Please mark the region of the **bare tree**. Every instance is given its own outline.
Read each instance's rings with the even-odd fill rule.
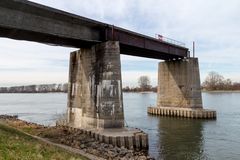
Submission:
[[[224,87],[225,85],[224,89],[227,90],[232,90],[233,88],[233,84],[231,80],[232,79],[226,79],[224,82]]]
[[[232,82],[232,80],[230,79],[226,79],[221,75],[216,72],[213,71],[209,73],[202,85],[203,88],[207,90],[240,90],[240,83],[238,82]]]
[[[138,80],[139,87],[140,87],[142,91],[146,91],[151,88],[150,83],[150,78],[147,76],[140,76]]]
[[[224,77],[216,72],[212,71],[213,72],[210,72],[203,83],[204,88],[206,88],[208,90],[216,90],[223,89],[224,85]]]

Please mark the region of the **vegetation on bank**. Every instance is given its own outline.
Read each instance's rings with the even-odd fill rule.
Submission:
[[[26,160],[31,159],[49,159],[53,160],[55,159],[59,160],[64,159],[68,160],[85,159],[81,157],[73,155],[75,154],[70,155],[64,150],[59,149],[54,147],[54,143],[63,147],[72,153],[78,153],[83,155],[90,159],[132,159],[151,160],[152,158],[148,156],[148,152],[145,150],[136,150],[119,147],[109,144],[104,143],[97,141],[93,138],[87,134],[74,130],[63,127],[56,126],[48,127],[18,119],[17,116],[4,115],[0,115],[0,124],[4,124],[0,126],[0,158],[12,160],[17,159],[22,159]],[[9,143],[9,145],[3,145],[3,143]],[[48,141],[48,145],[43,141]],[[12,153],[12,156],[10,157],[9,153]],[[30,138],[33,136],[38,138]],[[28,137],[28,134],[33,135]],[[15,128],[18,130],[16,130],[11,128]],[[17,147],[13,146],[17,144]]]
[[[128,85],[127,87],[125,87],[121,90],[124,92],[157,92],[157,87],[153,87],[151,86],[148,88],[143,89],[139,87],[131,87],[131,89]]]
[[[68,84],[66,83],[64,84],[49,84],[33,85],[21,86],[5,87],[0,87],[0,93],[42,93],[59,92],[64,92],[66,93],[68,88]]]
[[[205,80],[202,84],[202,90],[205,91],[215,91],[213,92],[220,91],[231,91],[229,92],[236,91],[240,91],[240,83],[238,82],[234,82],[230,79],[225,79],[223,76],[216,72],[212,71],[207,76]],[[157,92],[157,87],[153,87],[150,85],[150,81],[149,77],[145,76],[140,76],[138,82],[139,86],[137,87],[131,87],[133,88],[127,87],[129,86],[123,88],[123,92]]]
[[[48,145],[33,138],[17,130],[0,123],[0,160],[13,160],[17,159],[26,160],[42,160],[40,159],[49,160],[81,160],[85,159],[85,158],[68,152],[56,147]]]
[[[216,72],[212,71],[207,76],[201,87],[203,91],[240,91],[240,82],[234,82],[230,79],[225,79],[223,76]],[[42,93],[59,92],[63,92],[67,93],[68,85],[67,83],[63,84],[54,84],[34,85],[25,86],[5,87],[0,87],[0,93]],[[124,92],[157,92],[157,86],[153,87],[151,84],[150,78],[147,76],[140,76],[138,79],[138,86],[136,87],[131,87],[127,86],[122,88],[123,93]]]
[[[225,79],[223,76],[216,72],[212,71],[213,72],[209,72],[209,73],[205,80],[202,84],[202,89],[206,91],[239,91],[240,89],[240,83],[238,82],[232,82],[232,80],[230,79]]]
[[[140,86],[136,87],[131,87],[127,86],[122,89],[124,93],[125,92],[157,92],[157,87],[152,87],[151,85],[150,78],[147,76],[140,76],[138,80],[138,85]]]

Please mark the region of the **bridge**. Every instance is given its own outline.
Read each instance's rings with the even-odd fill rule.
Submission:
[[[53,45],[79,48],[81,49],[70,54],[70,58],[69,77],[67,125],[75,128],[96,129],[90,131],[98,134],[103,134],[110,136],[105,131],[110,128],[121,129],[121,135],[124,129],[124,137],[131,135],[129,139],[122,137],[118,144],[130,144],[137,143],[133,146],[138,146],[147,147],[147,141],[146,134],[136,138],[134,132],[124,128],[124,118],[122,92],[122,84],[120,54],[167,60],[163,62],[159,63],[159,78],[157,107],[149,107],[148,112],[152,114],[193,118],[216,118],[216,111],[203,110],[202,103],[198,59],[189,57],[189,50],[185,47],[167,42],[134,32],[112,25],[100,22],[76,15],[42,5],[24,0],[0,0],[0,37],[5,37],[18,40],[24,40],[31,41]],[[105,129],[103,132],[99,133],[97,129]],[[115,139],[110,141],[114,143]]]
[[[107,41],[119,41],[120,47],[120,53],[123,54],[143,57],[161,59],[165,59],[182,58],[187,57],[188,49],[180,46],[158,40],[154,38],[137,33],[112,25],[100,22],[76,15],[48,7],[24,0],[0,0],[0,29],[1,31],[0,36],[20,40],[26,40],[43,43],[62,46],[67,46],[81,48],[91,47],[92,45]]]

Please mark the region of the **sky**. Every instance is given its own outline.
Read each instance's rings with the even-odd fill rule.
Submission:
[[[172,38],[185,43],[187,48],[192,52],[192,43],[194,40],[196,44],[195,55],[199,58],[201,82],[202,82],[210,71],[216,71],[226,78],[230,78],[234,81],[240,81],[240,22],[240,0],[169,0],[78,0],[31,0],[31,1],[49,6],[82,16],[118,26],[153,37],[157,34]],[[17,41],[4,38],[0,38],[0,86],[5,86],[54,83],[64,83],[68,81],[69,53],[76,50],[76,48],[55,47],[42,44],[23,41]],[[157,78],[158,60],[143,58],[121,55],[122,74],[123,86],[137,86],[137,81],[140,75],[145,75],[149,76],[153,86],[157,85]]]

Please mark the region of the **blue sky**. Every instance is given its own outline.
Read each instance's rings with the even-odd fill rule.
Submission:
[[[118,26],[138,32],[154,37],[156,33],[184,42],[188,48],[192,49],[192,41],[196,41],[196,56],[199,57],[201,76],[202,82],[209,71],[217,71],[226,78],[230,78],[235,81],[240,81],[240,76],[239,72],[240,66],[240,43],[239,39],[240,35],[240,1],[238,0],[193,0],[119,0],[47,0],[32,0],[32,1],[70,12],[76,14]],[[77,50],[73,48],[54,47],[36,43],[21,41],[16,41],[4,38],[0,38],[0,76],[0,86],[5,86],[42,83],[63,83],[68,81],[68,68],[69,52]],[[137,85],[137,80],[140,75],[148,75],[151,79],[153,85],[157,85],[157,66],[158,60],[127,56],[121,56],[123,86],[127,85],[132,86]]]

